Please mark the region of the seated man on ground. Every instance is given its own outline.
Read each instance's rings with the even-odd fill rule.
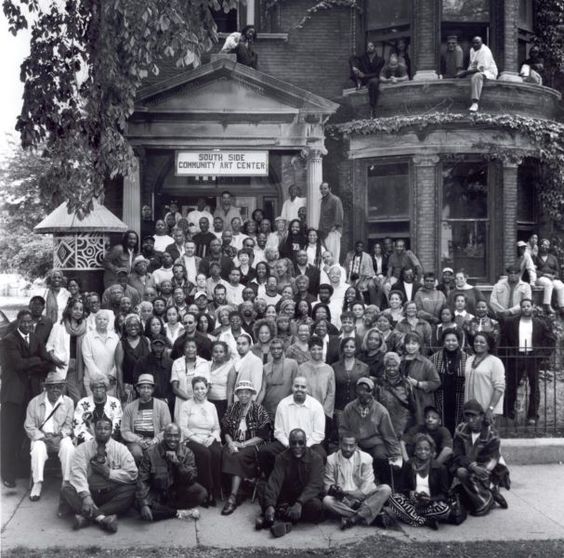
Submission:
[[[197,472],[194,454],[185,444],[181,443],[181,429],[176,423],[169,423],[164,430],[163,440],[152,446],[145,452],[139,468],[139,473],[137,482],[136,499],[141,518],[146,521],[155,521],[177,517],[179,511],[199,506],[207,500],[207,492],[205,488],[196,482]]]
[[[496,502],[502,509],[507,509],[508,505],[505,499],[500,493],[500,485],[509,490],[510,485],[508,468],[503,464],[500,452],[500,439],[496,431],[487,421],[483,408],[477,400],[472,399],[463,404],[464,422],[459,425],[456,430],[453,443],[454,448],[453,469],[461,487],[464,505],[472,515],[479,516],[486,515]]]
[[[63,482],[68,482],[70,474],[70,465],[74,449],[72,441],[72,424],[74,405],[70,397],[63,395],[63,391],[66,383],[64,375],[57,372],[50,372],[44,382],[45,392],[38,395],[32,399],[28,405],[24,426],[28,437],[31,441],[31,465],[33,484],[29,498],[32,502],[40,499],[44,476],[44,467],[50,453],[57,454],[60,461]]]
[[[124,410],[121,429],[122,437],[137,464],[141,462],[144,452],[162,440],[164,428],[172,421],[167,403],[153,397],[155,383],[152,374],[141,374],[136,385],[139,398],[127,405]]]
[[[380,526],[385,527],[390,525],[390,518],[382,509],[391,494],[391,489],[387,484],[376,485],[374,474],[372,457],[359,449],[353,436],[343,436],[340,440],[340,449],[328,457],[325,469],[324,483],[326,495],[323,500],[325,508],[341,517],[341,529],[347,529],[357,524],[370,525],[378,518]]]
[[[280,401],[276,411],[274,429],[274,435],[275,441],[260,450],[258,456],[258,461],[262,472],[267,479],[273,469],[276,456],[288,448],[290,432],[295,429],[300,429],[304,431],[307,438],[307,446],[317,453],[325,460],[326,454],[322,444],[324,440],[326,423],[323,407],[316,399],[307,394],[308,386],[306,378],[298,375],[294,379],[292,385],[292,395],[286,397]]]
[[[274,469],[260,497],[262,516],[256,519],[256,529],[271,527],[272,534],[276,537],[283,536],[291,529],[291,525],[301,521],[317,523],[322,521],[324,517],[323,505],[321,499],[323,488],[323,459],[319,454],[308,447],[306,434],[301,428],[294,428],[289,434],[289,449],[276,456]]]
[[[70,507],[75,514],[73,526],[75,530],[85,527],[92,522],[97,523],[102,529],[111,533],[118,532],[117,515],[124,513],[131,507],[134,499],[138,472],[133,457],[126,447],[111,438],[112,422],[106,417],[101,417],[94,423],[95,437],[76,448],[71,463],[70,482],[62,486],[61,497]]]
[[[374,399],[374,381],[370,378],[362,377],[357,380],[356,387],[357,398],[346,405],[339,428],[339,434],[341,438],[351,436],[355,438],[359,447],[374,459],[374,469],[378,482],[390,482],[392,474],[389,466],[400,468],[403,464],[400,445],[393,428],[390,416],[386,408]]]

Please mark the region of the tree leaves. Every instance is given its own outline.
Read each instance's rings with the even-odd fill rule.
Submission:
[[[237,5],[236,0],[99,0],[68,0],[64,3],[33,0],[3,0],[3,10],[13,33],[25,28],[31,28],[30,54],[21,67],[21,80],[25,83],[22,108],[16,127],[23,147],[32,148],[44,143],[53,164],[47,171],[49,184],[57,183],[56,193],[51,185],[49,195],[68,199],[70,209],[87,212],[92,198],[103,192],[104,180],[110,177],[126,176],[130,169],[133,154],[125,136],[127,120],[133,113],[137,91],[150,75],[158,75],[161,62],[165,59],[172,59],[180,66],[198,65],[203,51],[217,41],[216,27],[209,7],[218,7],[228,11]]]

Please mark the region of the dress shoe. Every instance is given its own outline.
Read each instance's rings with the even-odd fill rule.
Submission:
[[[355,526],[359,523],[360,519],[358,515],[354,514],[354,515],[347,517],[345,517],[341,518],[341,522],[340,527],[341,530],[346,530],[351,528]]]
[[[271,533],[275,538],[279,538],[289,533],[292,529],[292,523],[288,522],[275,522],[270,529]]]
[[[213,497],[209,497],[207,501],[207,506],[205,507],[215,507],[217,506],[217,502],[215,498]]]
[[[30,501],[35,502],[39,500],[41,496],[42,484],[42,482],[36,482],[38,483],[33,483],[33,484],[29,497]]]
[[[15,488],[16,486],[16,482],[13,480],[4,479],[3,478],[2,483],[6,488]]]
[[[263,516],[258,516],[255,520],[255,529],[258,530],[270,528],[273,524],[273,520],[268,519]]]
[[[439,525],[437,521],[435,519],[427,518],[425,521],[424,525],[435,531],[439,530]]]
[[[221,515],[228,516],[226,515],[231,515],[235,510],[237,508],[236,501],[235,497],[230,497],[226,502],[221,512]]]
[[[495,502],[503,509],[508,509],[508,504],[506,500],[503,495],[502,496],[498,489],[493,492],[493,497]]]
[[[102,529],[110,533],[116,533],[118,529],[117,516],[113,514],[111,515],[105,516],[102,520],[98,521],[99,524]]]
[[[73,519],[73,529],[76,530],[82,529],[90,524],[90,520],[83,516],[79,514],[76,514]]]
[[[386,511],[382,510],[374,520],[373,524],[383,529],[394,527],[397,523],[396,518]]]

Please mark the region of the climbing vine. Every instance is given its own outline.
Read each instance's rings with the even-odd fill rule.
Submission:
[[[318,2],[307,10],[305,15],[295,26],[296,29],[302,29],[317,13],[335,8],[348,8],[356,10],[361,14],[362,10],[358,4],[357,0],[323,0]],[[269,13],[277,5],[281,4],[284,0],[267,0],[265,5],[266,13]]]
[[[544,76],[544,84],[553,87],[555,86],[556,77],[561,71],[562,64],[564,63],[564,43],[561,29],[564,22],[564,0],[535,0],[535,35],[533,41],[541,50],[544,60],[545,67]]]
[[[526,157],[530,157],[539,161],[541,170],[541,177],[536,186],[538,198],[545,214],[558,224],[564,224],[564,124],[559,122],[507,114],[497,115],[482,113],[471,115],[433,112],[425,115],[405,116],[398,116],[383,118],[356,120],[328,127],[328,135],[337,140],[355,135],[395,135],[413,132],[422,138],[433,130],[461,124],[478,128],[490,128],[507,131],[512,134],[518,133],[528,138],[531,145],[530,149],[513,150],[490,143],[476,143],[473,147],[480,150],[487,158],[518,163]]]

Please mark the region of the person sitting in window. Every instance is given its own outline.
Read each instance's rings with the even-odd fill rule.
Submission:
[[[544,60],[540,55],[540,50],[538,46],[532,46],[529,52],[529,58],[526,59],[520,69],[520,75],[525,83],[531,83],[539,85],[543,85],[544,64]]]
[[[237,57],[237,62],[244,65],[257,69],[258,59],[258,55],[253,47],[257,36],[255,27],[252,25],[247,25],[242,29],[240,38],[237,46],[234,51]]]
[[[444,78],[456,78],[459,73],[463,71],[463,60],[464,56],[463,51],[458,42],[456,35],[451,35],[447,37],[447,44],[446,51],[441,56],[441,73]]]
[[[380,82],[386,84],[394,84],[409,80],[407,69],[405,65],[399,62],[398,55],[394,53],[391,53],[388,61],[382,68],[379,77]]]
[[[458,73],[458,78],[464,78],[471,75],[471,99],[472,103],[468,110],[471,112],[477,112],[479,108],[479,103],[484,82],[487,79],[497,80],[498,73],[498,69],[493,57],[492,53],[489,47],[484,45],[481,37],[477,36],[472,39],[472,47],[470,50],[470,63],[468,69]]]
[[[351,79],[355,84],[357,89],[363,86],[368,86],[369,102],[373,112],[378,102],[379,94],[380,73],[385,63],[384,59],[377,54],[375,46],[373,42],[369,41],[366,48],[366,52],[360,56],[353,56],[350,58],[351,74]]]

